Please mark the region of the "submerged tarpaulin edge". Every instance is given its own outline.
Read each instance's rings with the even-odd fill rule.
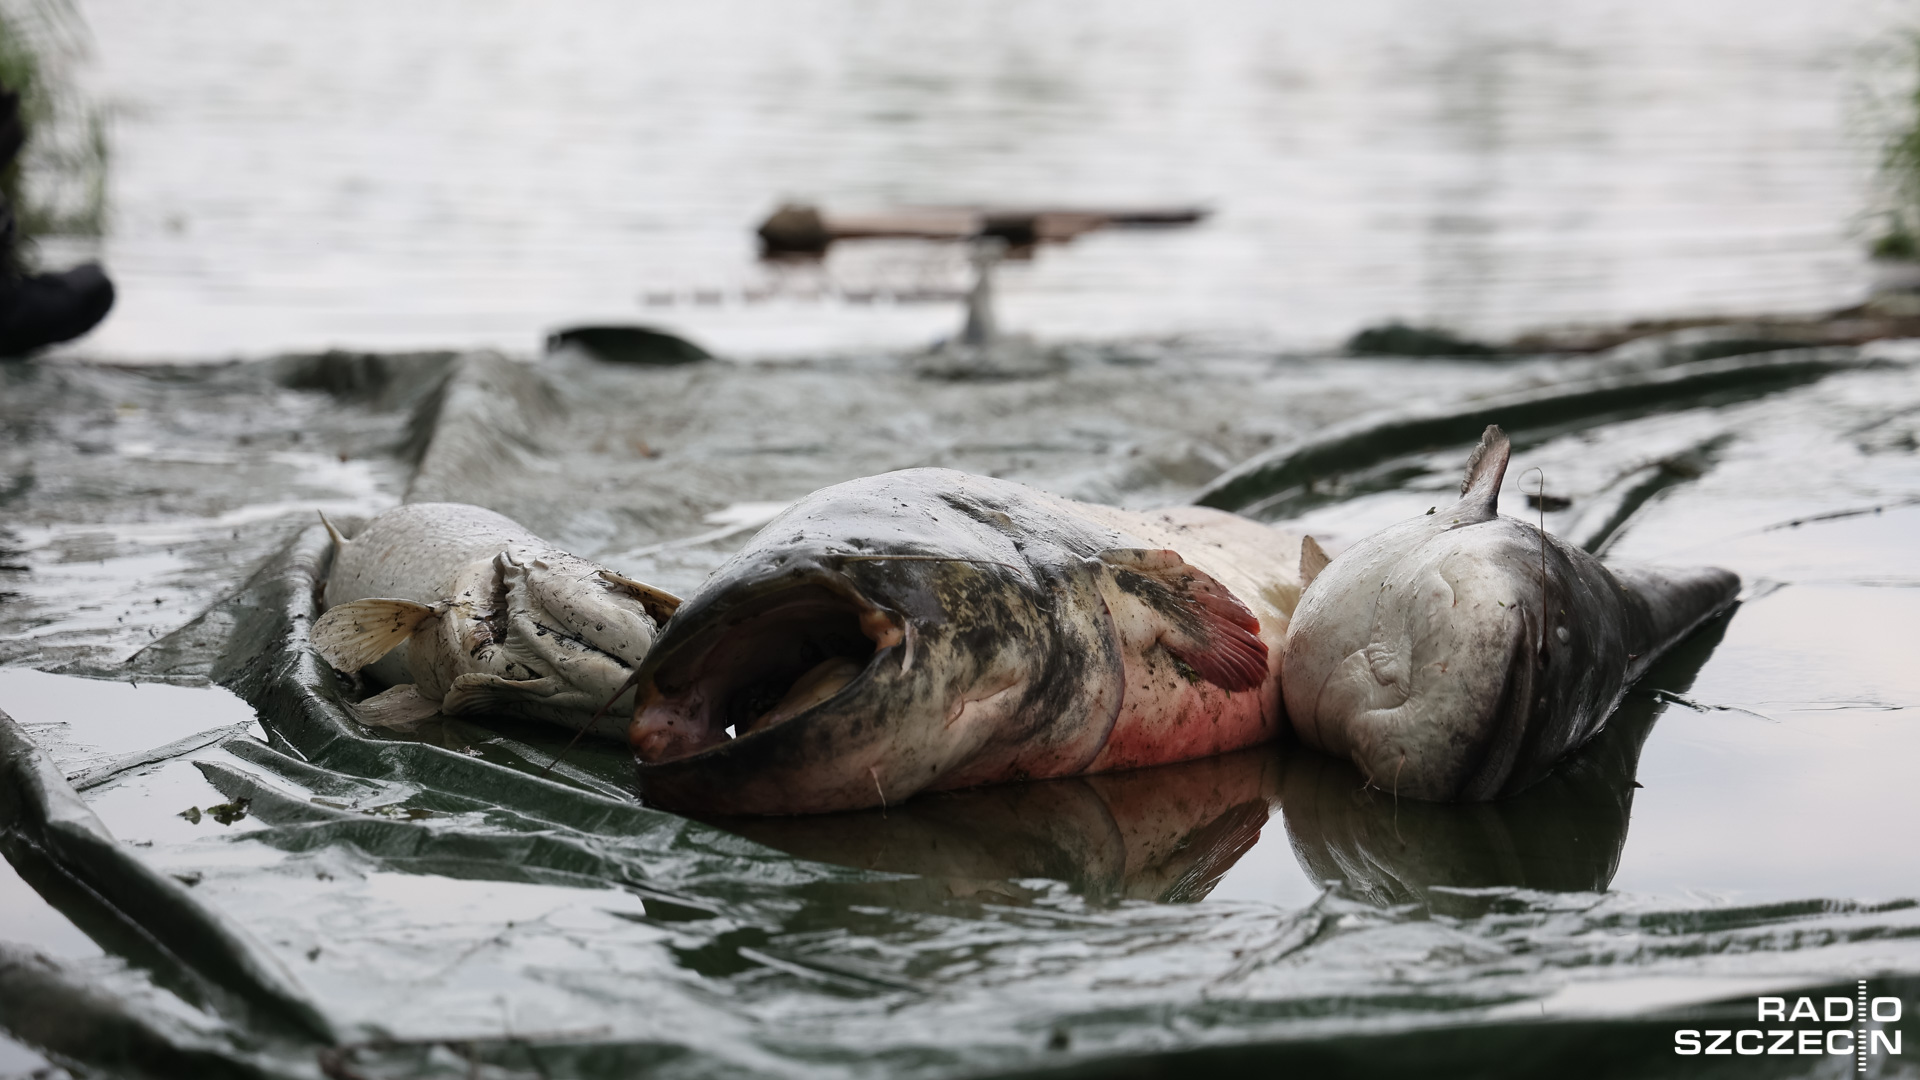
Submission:
[[[308,1075],[303,1072],[288,1072],[249,1053],[207,1038],[98,986],[87,975],[31,949],[0,940],[0,1009],[6,1031],[60,1062],[83,1070],[106,1069],[116,1076],[187,1077],[215,1080],[277,1080]]]
[[[156,871],[118,842],[51,762],[8,715],[0,711],[0,828],[37,848],[129,924],[137,928],[180,967],[294,1030],[318,1039],[333,1041],[334,1030],[297,982],[269,953],[198,901],[184,885]]]
[[[385,750],[395,745],[358,734],[355,725],[326,693],[315,693],[316,688],[337,687],[338,679],[314,660],[303,644],[305,624],[300,621],[318,607],[312,603],[311,588],[324,568],[324,557],[307,562],[303,573],[288,574],[287,559],[305,557],[318,537],[309,531],[263,568],[257,580],[283,583],[285,606],[276,610],[271,603],[259,609],[273,617],[294,619],[293,635],[273,638],[274,646],[260,654],[284,665],[273,669],[269,679],[288,679],[303,698],[311,700],[322,731],[330,725],[352,746],[371,744]],[[1141,1075],[1177,1075],[1199,1068],[1233,1073],[1226,1063],[1235,1059],[1268,1075],[1275,1063],[1288,1062],[1311,1064],[1322,1060],[1317,1053],[1348,1061],[1346,1069],[1328,1065],[1330,1075],[1358,1068],[1356,1063],[1370,1060],[1367,1051],[1381,1039],[1390,1041],[1431,1031],[1424,1027],[1413,1030],[1389,1031],[1363,1036],[1353,1035],[1244,1043],[1220,1046],[1130,1054],[1120,1057],[1090,1057],[1067,1067],[1066,1075],[1109,1075],[1124,1071],[1131,1062],[1150,1062],[1164,1071]],[[219,680],[234,686],[251,671],[241,635],[234,633],[235,653],[219,661]],[[1475,1031],[1516,1031],[1519,1038],[1546,1026],[1528,1023],[1449,1027],[1462,1033],[1461,1042],[1472,1045]],[[1604,1038],[1606,1033],[1628,1031],[1636,1021],[1600,1021],[1572,1020],[1553,1022],[1596,1031],[1595,1038]],[[1577,1053],[1582,1044],[1571,1038],[1548,1041]],[[496,766],[487,767],[513,776],[531,778]],[[329,742],[315,752],[323,758],[333,744]],[[299,753],[296,747],[279,738],[278,745]],[[255,635],[254,641],[265,643],[269,638]],[[1419,1054],[1419,1047],[1414,1045],[1406,1052]],[[1055,1075],[1048,1069],[1036,1075]],[[300,746],[309,746],[303,735]]]
[[[1848,347],[1824,347],[1697,361],[1651,371],[1604,375],[1579,382],[1464,403],[1369,414],[1249,458],[1210,482],[1193,500],[1195,504],[1233,511],[1268,503],[1329,476],[1370,468],[1398,457],[1476,440],[1488,424],[1501,424],[1514,433],[1626,414],[1639,415],[1731,402],[1798,386],[1843,371],[1908,365]]]
[[[689,824],[685,819],[558,780],[550,780],[423,742],[362,735],[346,710],[340,679],[307,643],[307,632],[320,610],[315,594],[331,558],[331,539],[317,522],[270,560],[248,587],[230,601],[234,614],[229,648],[212,667],[212,680],[234,692],[258,711],[272,747],[314,764],[328,766],[354,776],[420,782],[465,781],[489,792],[494,801],[567,828],[631,836],[659,829],[678,830]]]

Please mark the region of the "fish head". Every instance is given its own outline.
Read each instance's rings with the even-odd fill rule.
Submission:
[[[1740,578],[1723,568],[1613,567],[1527,523],[1497,514],[1497,496],[1510,451],[1504,434],[1490,426],[1472,460],[1459,502],[1372,535],[1326,565],[1306,588],[1289,630],[1282,687],[1288,713],[1303,741],[1348,758],[1379,788],[1426,800],[1486,800],[1514,794],[1546,775],[1563,755],[1595,735],[1629,686],[1659,654],[1736,600]]]
[[[1501,732],[1517,719],[1524,725],[1541,646],[1539,626],[1545,596],[1539,562],[1528,558],[1527,527],[1506,519],[1452,522],[1411,522],[1368,538],[1337,557],[1306,590],[1288,632],[1282,688],[1289,716],[1304,741],[1353,760],[1376,787],[1415,798],[1446,800],[1462,797],[1461,782],[1482,772],[1483,758],[1501,753]]]
[[[679,601],[670,594],[568,554],[510,546],[495,558],[476,593],[491,593],[485,601],[452,608],[446,630],[460,640],[465,655],[477,655],[488,645],[498,646],[507,679],[547,678],[563,685],[540,695],[569,712],[614,702],[624,691]],[[538,700],[521,711],[539,711]]]
[[[637,674],[638,702],[629,734],[648,801],[694,811],[753,814],[810,812],[880,805],[926,787],[977,751],[996,731],[992,720],[1024,697],[1033,656],[1045,651],[1048,616],[1030,572],[1009,535],[930,496],[945,470],[914,470],[840,484],[809,496],[768,525],[675,614]]]
[[[1398,794],[1433,800],[1492,796],[1472,788],[1484,776],[1504,781],[1520,742],[1511,728],[1524,727],[1534,703],[1534,678],[1544,654],[1589,630],[1541,616],[1564,611],[1565,553],[1533,528],[1497,514],[1497,496],[1510,452],[1505,436],[1491,427],[1470,464],[1461,500],[1368,536],[1325,566],[1306,588],[1289,629],[1281,688],[1290,719],[1303,741],[1352,760],[1374,785]]]

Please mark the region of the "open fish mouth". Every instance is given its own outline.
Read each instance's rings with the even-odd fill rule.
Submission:
[[[829,575],[789,580],[704,612],[704,624],[676,642],[663,635],[662,646],[642,667],[638,705],[628,735],[640,761],[650,765],[689,758],[765,732],[854,689],[883,653],[905,640],[901,622],[865,598],[843,576]]]

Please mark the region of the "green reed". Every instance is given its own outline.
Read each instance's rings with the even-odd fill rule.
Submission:
[[[19,93],[26,144],[19,157],[0,172],[0,194],[13,209],[20,241],[15,259],[29,258],[36,238],[54,235],[99,237],[106,219],[108,144],[105,112],[85,100],[73,82],[72,70],[86,52],[86,28],[71,0],[0,0],[0,85]]]
[[[1870,250],[1875,258],[1920,260],[1920,30],[1908,35],[1899,52],[1905,70],[1902,90],[1892,101],[1879,163],[1879,177],[1884,203],[1878,215],[1880,224]]]

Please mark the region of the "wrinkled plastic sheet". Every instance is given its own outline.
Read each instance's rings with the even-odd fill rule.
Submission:
[[[701,823],[639,805],[631,796],[620,749],[585,747],[543,779],[559,741],[538,731],[447,723],[408,740],[360,729],[342,705],[355,693],[304,644],[329,551],[323,530],[296,525],[230,594],[123,665],[139,678],[212,679],[256,707],[266,738],[238,734],[131,771],[191,770],[246,818],[220,839],[135,848],[114,836],[60,771],[12,720],[0,720],[0,842],[14,870],[106,950],[98,961],[59,960],[17,943],[0,948],[0,1021],[13,1036],[76,1068],[118,1075],[292,1076],[953,1075],[1270,1075],[1279,1067],[1337,1075],[1391,1070],[1521,1076],[1573,1062],[1594,1075],[1698,1075],[1697,1063],[1671,1054],[1673,1028],[1745,1019],[1753,987],[1851,995],[1855,976],[1910,1002],[1920,990],[1920,912],[1912,900],[1805,899],[1735,905],[1606,892],[1631,810],[1633,764],[1658,712],[1651,697],[1630,705],[1576,762],[1515,802],[1468,810],[1380,804],[1340,812],[1315,786],[1350,798],[1336,767],[1282,746],[1152,776],[1027,785],[927,800],[815,830],[793,822]],[[484,360],[449,364],[414,405],[412,496],[465,497],[494,485],[528,518],[581,492],[550,490],[555,465],[606,455],[577,431],[559,446],[539,410],[564,408],[530,369]],[[1289,836],[1326,889],[1305,906],[1200,899],[1282,804],[1328,809],[1324,818],[1289,817]],[[1678,1006],[1569,1012],[1547,1004],[1592,973],[1700,986]],[[1317,499],[1330,513],[1407,484],[1402,475]],[[1707,639],[1658,676],[1681,692],[1714,643]],[[1803,1075],[1801,1061],[1741,1058],[1742,1075]],[[1128,810],[1173,790],[1188,802],[1187,817]],[[669,537],[699,526],[697,501],[654,527]],[[718,557],[699,548],[664,550],[667,571]],[[1610,475],[1590,486],[1631,500],[1641,482]],[[1425,451],[1390,439],[1375,464]],[[888,857],[934,837],[940,856]],[[1497,865],[1467,866],[1466,851],[1495,851]],[[1677,447],[1715,438],[1695,421]],[[739,480],[724,499],[769,493]],[[1097,468],[1081,473],[1087,487],[1113,481]]]

